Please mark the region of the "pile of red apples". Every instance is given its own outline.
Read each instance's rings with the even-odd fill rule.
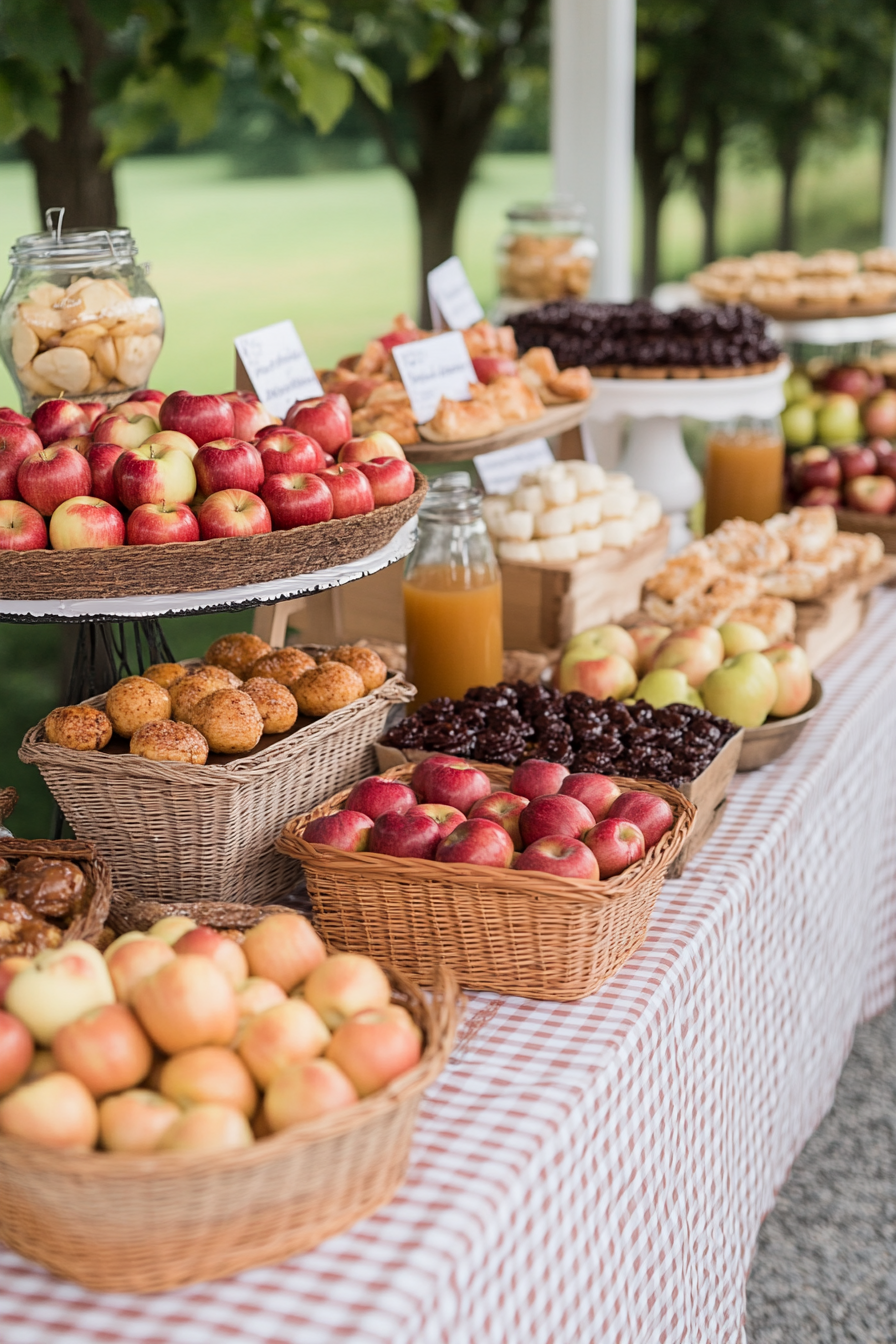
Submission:
[[[352,852],[494,867],[591,881],[615,877],[642,858],[674,824],[673,810],[663,798],[651,792],[621,789],[608,777],[594,773],[571,773],[559,763],[531,758],[514,768],[507,791],[495,790],[485,772],[461,758],[436,753],[415,766],[409,784],[378,776],[367,777],[351,790],[341,810],[312,820],[302,831],[305,842]]]
[[[52,1148],[141,1154],[170,1151],[212,1153],[247,1147],[259,1139],[353,1105],[412,1068],[420,1060],[423,1036],[406,1009],[392,1002],[389,980],[375,961],[355,954],[328,955],[307,919],[284,912],[268,917],[247,932],[242,943],[188,918],[170,915],[145,932],[124,933],[102,953],[81,940],[36,955],[0,961],[0,1133]]]
[[[353,438],[349,402],[339,393],[296,402],[280,424],[252,394],[196,395],[145,390],[110,411],[103,403],[52,399],[40,404],[31,419],[7,408],[0,408],[0,550],[109,548],[124,545],[152,545],[254,535],[363,514],[407,498],[415,489],[415,475],[400,445],[383,431]]]

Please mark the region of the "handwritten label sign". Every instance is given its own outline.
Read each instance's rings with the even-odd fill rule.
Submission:
[[[438,328],[444,326],[454,330],[463,330],[484,318],[484,312],[471,286],[460,259],[455,255],[428,273],[427,280],[428,293],[434,326]]]
[[[516,489],[523,475],[553,464],[555,460],[546,438],[538,438],[527,442],[473,457],[473,461],[483,486],[487,494],[507,494]]]
[[[466,345],[460,333],[452,331],[433,337],[410,342],[393,347],[392,354],[409,397],[417,423],[425,423],[433,417],[442,396],[454,400],[470,400],[469,384],[477,381]]]
[[[295,401],[322,395],[322,388],[292,321],[285,320],[235,338],[234,345],[255,392],[269,411],[281,418]]]

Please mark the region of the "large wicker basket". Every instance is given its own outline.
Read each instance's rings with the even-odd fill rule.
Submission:
[[[450,972],[441,970],[427,996],[399,972],[390,970],[394,1000],[406,1007],[423,1031],[425,1044],[420,1064],[382,1090],[352,1107],[264,1138],[248,1149],[211,1156],[177,1153],[137,1156],[101,1152],[75,1153],[41,1148],[19,1139],[0,1137],[0,1241],[59,1275],[99,1291],[158,1292],[283,1260],[316,1246],[387,1203],[405,1178],[416,1115],[423,1092],[441,1072],[452,1049],[458,1012],[457,986]]]
[[[346,789],[284,827],[277,847],[303,864],[317,930],[329,948],[360,952],[395,965],[424,984],[431,982],[441,964],[451,967],[464,989],[493,991],[538,999],[573,1001],[595,992],[643,943],[651,913],[668,868],[686,839],[697,809],[674,788],[654,781],[638,781],[617,777],[615,783],[654,793],[670,802],[675,818],[673,827],[643,859],[615,878],[593,882],[463,864],[442,865],[429,861],[341,851],[304,842],[301,832],[311,819],[339,810],[348,794]],[[480,767],[499,789],[507,789],[512,770],[482,763]],[[414,767],[408,764],[385,771],[383,777],[408,781]]]
[[[281,896],[296,883],[295,865],[274,850],[274,840],[287,818],[338,789],[351,784],[375,769],[374,744],[393,705],[410,701],[415,689],[399,674],[393,674],[377,690],[247,757],[223,764],[197,766],[150,761],[133,755],[75,751],[46,742],[42,722],[25,735],[19,758],[37,766],[75,835],[98,843],[111,865],[115,886],[143,898],[173,901],[210,900],[255,903]],[[106,697],[98,696],[85,703],[102,706]]]

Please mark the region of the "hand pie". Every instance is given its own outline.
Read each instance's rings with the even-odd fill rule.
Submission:
[[[455,401],[443,397],[431,421],[419,427],[422,437],[431,442],[449,442],[471,440],[489,436],[498,432],[504,427],[504,421],[498,409],[492,404],[483,400]]]

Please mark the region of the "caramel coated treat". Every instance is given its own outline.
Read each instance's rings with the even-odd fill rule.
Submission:
[[[199,731],[186,723],[165,720],[147,724],[136,731],[130,741],[130,753],[152,761],[189,763],[195,765],[202,765],[206,763],[209,748],[206,740]]]
[[[59,918],[74,914],[86,895],[87,883],[82,871],[74,862],[38,857],[29,857],[19,861],[9,885],[11,899],[21,902],[37,916]]]
[[[75,705],[56,708],[44,720],[44,732],[48,742],[80,751],[100,750],[107,745],[112,735],[112,723],[103,711],[87,705]]]
[[[242,684],[242,691],[251,698],[263,720],[265,734],[275,734],[287,732],[294,725],[298,715],[298,708],[294,697],[288,687],[269,677],[253,676]]]
[[[178,721],[191,722],[193,710],[204,697],[215,690],[225,688],[239,688],[242,684],[240,678],[233,673],[220,666],[202,666],[183,678],[172,687],[170,692],[171,716]]]
[[[178,681],[188,674],[188,669],[180,663],[162,663],[149,666],[141,673],[143,677],[168,690]]]
[[[219,638],[208,649],[205,656],[205,663],[225,668],[236,675],[241,680],[247,679],[251,674],[252,665],[264,655],[272,652],[271,646],[265,641],[251,633],[233,633]]]
[[[106,697],[105,711],[117,735],[129,740],[135,731],[147,723],[169,718],[171,714],[171,703],[168,691],[154,682],[142,676],[132,676],[124,679],[111,688]]]
[[[363,646],[343,645],[332,649],[322,657],[321,663],[336,662],[349,667],[360,676],[366,693],[376,689],[385,682],[387,673],[386,664],[374,650]]]
[[[304,672],[316,666],[315,658],[295,647],[285,647],[280,649],[273,650],[261,656],[252,666],[248,675],[252,678],[269,678],[287,686]]]
[[[342,708],[365,695],[364,682],[358,673],[343,663],[334,661],[322,664],[306,672],[288,687],[295,697],[300,713],[313,717],[320,717],[336,710]]]
[[[212,752],[231,755],[250,751],[256,746],[264,731],[263,719],[252,698],[241,690],[226,688],[209,693],[196,707],[193,713],[193,724],[205,738]]]
[[[62,942],[62,930],[48,923],[18,900],[0,900],[0,959],[15,956],[34,956],[43,949],[59,947]]]

